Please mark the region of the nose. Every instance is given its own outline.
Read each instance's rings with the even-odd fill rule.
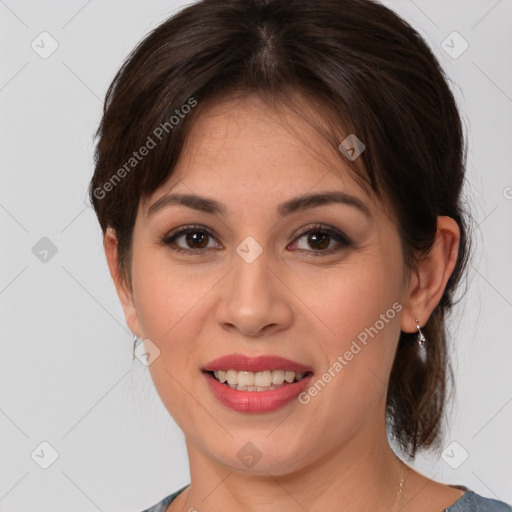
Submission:
[[[226,277],[222,291],[222,298],[216,313],[218,324],[227,331],[238,332],[250,337],[258,337],[267,336],[285,329],[289,327],[293,320],[293,312],[289,304],[290,290],[283,282],[283,278],[278,276],[278,269],[271,269],[264,251],[257,259],[249,263],[237,255],[234,259],[234,268]]]

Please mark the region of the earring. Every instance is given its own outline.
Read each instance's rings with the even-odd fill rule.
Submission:
[[[426,340],[420,328],[418,320],[416,320],[416,325],[418,330],[418,334],[417,341],[419,347],[418,350],[418,354],[423,364],[426,364],[427,360],[427,350],[425,346]]]
[[[135,358],[135,351],[137,339],[137,337],[134,333],[133,337],[133,341],[132,358],[132,362]]]
[[[416,320],[416,324],[418,331],[418,333],[417,342],[420,348],[424,348],[426,340],[420,328],[418,320]]]

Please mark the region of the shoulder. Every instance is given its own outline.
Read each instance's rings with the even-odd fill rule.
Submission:
[[[470,490],[464,494],[464,495],[451,506],[444,511],[447,512],[512,512],[512,507],[504,502],[484,497]]]
[[[177,495],[187,488],[189,484],[186,485],[172,494],[166,497],[151,507],[142,512],[165,512],[170,503],[177,497]]]
[[[468,490],[464,495],[451,506],[443,512],[512,512],[512,507],[504,502],[484,497],[470,490]],[[188,484],[170,495],[166,497],[156,504],[142,512],[164,512],[171,502],[175,499],[177,495],[188,487]]]

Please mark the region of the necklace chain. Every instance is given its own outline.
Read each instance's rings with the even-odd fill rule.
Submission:
[[[404,501],[404,495],[405,483],[407,472],[407,466],[399,459],[398,459],[400,463],[401,467],[401,476],[399,485],[399,489],[397,494],[398,508],[398,512],[402,512],[404,508],[403,499]],[[187,493],[186,502],[188,502],[190,491],[190,484],[187,489]]]
[[[403,462],[399,459],[401,466],[401,476],[398,493],[397,492],[398,504],[398,511],[401,512],[404,508],[403,499],[404,501],[404,496],[405,480],[407,473],[407,468]]]

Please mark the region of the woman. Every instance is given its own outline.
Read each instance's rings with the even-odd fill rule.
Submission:
[[[445,321],[470,253],[469,220],[461,205],[466,147],[457,107],[439,64],[421,37],[392,11],[370,0],[204,0],[182,10],[147,36],[124,63],[107,93],[90,193],[103,232],[106,258],[130,328],[143,342],[142,350],[161,400],[185,434],[192,481],[147,511],[306,510],[449,512],[468,510],[512,510],[505,503],[487,499],[463,486],[435,482],[406,465],[390,447],[390,438],[409,459],[423,449],[441,446],[446,387],[451,377]]]

